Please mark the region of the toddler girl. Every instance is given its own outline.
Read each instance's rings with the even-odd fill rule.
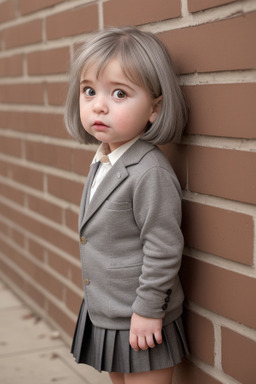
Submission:
[[[91,365],[99,371],[108,371],[113,384],[171,384],[173,369],[187,352],[187,347],[181,317],[184,296],[178,275],[183,249],[183,237],[180,229],[181,217],[181,189],[172,167],[156,145],[180,140],[186,120],[186,108],[170,58],[165,47],[153,34],[140,31],[132,27],[110,29],[98,33],[82,46],[72,67],[70,84],[65,113],[65,122],[70,134],[81,143],[100,143],[92,163],[82,196],[79,219],[80,247],[84,296],[78,319],[72,347],[72,352],[77,362]]]

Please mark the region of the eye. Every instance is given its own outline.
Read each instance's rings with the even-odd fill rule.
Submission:
[[[118,99],[123,99],[127,97],[127,94],[123,91],[119,89],[118,89],[113,92],[113,96]]]
[[[95,96],[96,93],[94,89],[90,87],[85,87],[83,90],[83,91],[85,94],[85,95],[90,97]]]

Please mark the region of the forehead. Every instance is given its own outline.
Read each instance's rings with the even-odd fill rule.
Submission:
[[[87,76],[95,76],[97,79],[107,74],[109,75],[121,77],[125,78],[129,81],[140,86],[143,86],[143,82],[138,70],[136,67],[135,63],[130,62],[122,60],[119,56],[114,56],[116,57],[111,57],[107,60],[95,59],[90,59],[86,61],[83,66],[81,72],[80,79],[83,79]]]
[[[107,73],[107,74],[120,75],[125,76],[125,75],[124,71],[123,71],[118,59],[114,58],[113,58],[103,65],[98,61],[95,61],[90,63],[86,63],[83,67],[81,73],[81,78],[83,78],[87,76],[92,76],[98,78],[102,77],[103,76]]]

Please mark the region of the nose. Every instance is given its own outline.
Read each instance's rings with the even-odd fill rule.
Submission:
[[[104,95],[97,95],[94,99],[94,103],[93,108],[95,113],[99,114],[103,113],[104,114],[108,113],[108,106],[106,98]]]

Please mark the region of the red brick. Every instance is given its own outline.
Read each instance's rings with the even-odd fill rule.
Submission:
[[[2,34],[5,46],[7,49],[22,46],[38,43],[42,41],[42,20],[38,20],[28,21],[27,22],[4,30]]]
[[[63,257],[56,253],[49,250],[48,249],[47,254],[48,264],[50,268],[54,269],[56,271],[61,275],[64,277],[68,278],[69,276],[69,272],[70,262],[69,262]]]
[[[64,106],[65,104],[68,88],[68,84],[65,82],[55,82],[53,83],[47,83],[46,85],[46,89],[48,97],[48,104],[51,105],[60,106]]]
[[[28,70],[28,75],[35,75],[56,74],[67,73],[69,65],[70,55],[68,47],[55,48],[57,49],[46,50],[29,53],[27,56]]]
[[[62,199],[62,200],[70,202],[79,206],[80,202],[83,188],[83,184],[76,181],[74,181],[55,176],[49,175],[48,176],[48,191],[49,193]]]
[[[30,195],[28,198],[28,206],[31,211],[33,211],[52,220],[53,221],[60,223],[62,222],[62,209],[58,206],[50,202],[34,196]]]
[[[24,193],[10,186],[0,183],[0,194],[5,197],[9,199],[14,201],[14,202],[19,204],[22,205],[24,204]]]
[[[0,238],[0,244],[1,248],[0,248],[2,253],[8,255],[9,251],[10,253],[10,248],[9,244],[5,242]]]
[[[78,294],[74,292],[69,289],[67,289],[66,296],[66,304],[69,309],[75,314],[78,315],[82,300],[82,298],[81,294]]]
[[[256,203],[256,152],[247,152],[236,150],[231,150],[191,146],[188,151],[188,187],[190,191],[202,193],[253,204]]]
[[[254,229],[253,218],[248,215],[232,211],[183,200],[183,230],[186,246],[191,247],[196,249],[244,264],[249,265],[253,265],[253,247]]]
[[[92,4],[73,8],[69,10],[50,16],[46,19],[46,31],[48,40],[52,40],[75,35],[91,32],[98,28],[98,9],[96,4]]]
[[[19,273],[22,271],[22,265],[20,269],[20,267],[16,267],[14,263],[15,269],[14,269],[7,264],[5,264],[4,260],[0,260],[0,265],[2,273],[4,273],[12,282],[12,290],[15,285],[22,291],[35,301],[36,304],[41,306],[43,309],[45,299],[43,295],[37,289],[37,288],[30,284],[30,282]],[[6,254],[6,259],[9,259],[9,254],[10,253]],[[8,251],[12,253],[12,249]],[[20,259],[20,255],[17,259],[18,260]]]
[[[104,23],[105,26],[117,26],[136,25],[159,21],[177,17],[181,16],[181,7],[180,0],[158,0],[157,2],[153,0],[113,0],[103,3]]]
[[[45,295],[38,290],[37,287],[32,284],[28,281],[26,285],[25,290],[26,294],[34,301],[36,305],[41,307],[42,310],[45,306],[45,304],[46,298],[45,300]]]
[[[3,176],[8,176],[8,164],[3,161],[0,160],[0,174]]]
[[[9,236],[10,230],[9,225],[4,223],[0,221],[0,233],[6,237],[7,239]]]
[[[186,310],[185,313],[185,322],[184,322],[187,335],[189,348],[192,355],[197,357],[202,360],[206,363],[213,366],[214,364],[214,342],[215,344],[214,335],[214,331],[212,322],[204,317],[190,310]]]
[[[187,300],[193,301],[204,308],[252,328],[256,329],[256,305],[248,305],[248,303],[254,303],[255,299],[256,283],[256,279],[242,274],[231,271],[185,256],[182,263],[181,276],[182,283]]]
[[[8,217],[9,220],[15,222],[15,224],[20,226],[29,232],[38,236],[42,239],[46,241],[64,251],[68,253],[77,259],[79,255],[78,248],[78,241],[76,241],[64,234],[61,228],[58,230],[46,224],[31,217],[12,208],[0,203],[0,210],[3,216]]]
[[[39,223],[37,227],[37,235],[41,235],[45,240],[57,247],[65,252],[69,253],[71,256],[77,259],[79,258],[78,242],[69,237],[62,233],[61,228],[60,230],[56,230],[48,226],[41,223]]]
[[[15,230],[17,229],[12,228],[11,233],[11,238],[12,240],[15,245],[20,245],[22,250],[23,248],[24,250],[25,244],[25,238],[24,234],[19,231]]]
[[[15,210],[12,208],[7,206],[3,203],[0,202],[1,214],[3,217],[7,217],[9,222],[15,222]],[[10,226],[11,228],[11,225]]]
[[[14,77],[21,76],[23,73],[23,56],[22,54],[19,54],[0,59],[0,77]]]
[[[216,379],[205,372],[204,372],[196,366],[190,362],[186,360],[183,360],[183,362],[175,367],[174,376],[174,378],[175,384],[222,384],[221,382]]]
[[[43,174],[40,172],[21,166],[15,165],[11,165],[11,163],[8,167],[11,174],[11,178],[15,181],[17,182],[38,190],[42,190],[43,188]]]
[[[43,0],[39,1],[31,0],[19,0],[19,8],[21,15],[24,15],[32,13],[49,7],[53,7],[55,5],[63,2],[65,0]]]
[[[0,269],[3,275],[8,277],[12,282],[12,289],[16,286],[22,291],[24,291],[26,289],[27,281],[15,270],[7,264],[2,260],[0,258]],[[8,259],[8,255],[5,256],[7,256],[6,259]]]
[[[84,149],[75,149],[73,153],[73,171],[76,173],[84,175],[88,175],[91,163],[95,153],[92,151],[87,151]]]
[[[227,84],[209,85],[189,86],[183,87],[184,92],[189,106],[189,124],[185,133],[227,137],[242,138],[251,139],[256,137],[255,131],[256,111],[254,104],[256,97],[256,84],[245,83],[243,84]]]
[[[65,128],[62,114],[49,113],[23,112],[3,111],[0,115],[0,125],[3,127],[23,132],[37,134],[46,136],[62,138],[66,138],[70,137]]]
[[[47,271],[37,265],[34,264],[20,253],[19,253],[11,247],[7,246],[6,250],[6,254],[8,254],[10,259],[19,267],[19,269],[26,273],[39,284],[55,296],[61,299],[62,297],[62,289],[63,285],[53,276]]]
[[[38,260],[42,262],[44,261],[45,257],[45,247],[40,244],[32,239],[30,238],[28,242],[28,249],[31,255],[37,259]]]
[[[9,0],[2,2],[0,5],[0,23],[2,23],[11,20],[15,18],[15,11],[14,2],[10,0]]]
[[[1,246],[1,250],[8,256],[8,260],[13,262],[16,267],[16,268],[25,273],[33,278],[35,274],[36,267],[29,259],[25,257],[21,251],[22,251],[22,247],[19,248],[20,251],[16,250],[18,249],[11,246],[12,242],[8,243],[6,243],[1,240],[0,239]]]
[[[254,69],[256,65],[256,53],[254,41],[252,38],[256,33],[256,11],[236,18],[232,18],[225,20],[169,31],[159,35],[161,39],[166,45],[169,50],[174,62],[177,72],[182,73],[205,72],[231,70]]]
[[[48,313],[51,318],[56,321],[57,325],[58,323],[62,329],[71,337],[73,336],[74,331],[75,327],[75,323],[67,316],[67,312],[66,309],[61,309],[52,302],[48,301]]]
[[[0,127],[3,128],[8,128],[9,124],[9,121],[12,115],[12,112],[6,111],[1,111],[0,118]]]
[[[26,142],[26,159],[32,162],[43,164],[49,166],[53,168],[59,168],[65,170],[71,170],[71,163],[72,149],[65,147],[58,146],[49,144],[45,144],[41,142]]]
[[[69,272],[71,279],[71,280],[77,287],[81,289],[83,288],[82,283],[82,274],[81,267],[73,264],[70,264],[70,268]]]
[[[36,105],[44,104],[43,91],[43,84],[32,84],[26,83],[28,84],[18,84],[0,85],[0,99],[1,103],[20,104],[38,104]]]
[[[254,384],[256,376],[256,366],[255,362],[256,350],[256,342],[227,328],[222,327],[222,366],[225,373],[234,378],[240,382],[244,384]]]
[[[0,144],[0,152],[6,154],[10,156],[17,157],[21,157],[21,140],[13,138],[7,137],[1,137]]]
[[[188,0],[188,9],[191,13],[219,6],[231,3],[237,1],[235,0],[208,0],[207,2],[204,0]]]
[[[75,232],[79,231],[78,230],[78,214],[72,211],[71,209],[67,208],[66,208],[64,212],[65,216],[65,220],[66,224],[67,227]]]
[[[60,281],[48,271],[43,269],[44,268],[35,267],[35,270],[33,275],[32,276],[35,280],[36,282],[53,295],[60,300],[62,300],[63,296],[63,283]]]

